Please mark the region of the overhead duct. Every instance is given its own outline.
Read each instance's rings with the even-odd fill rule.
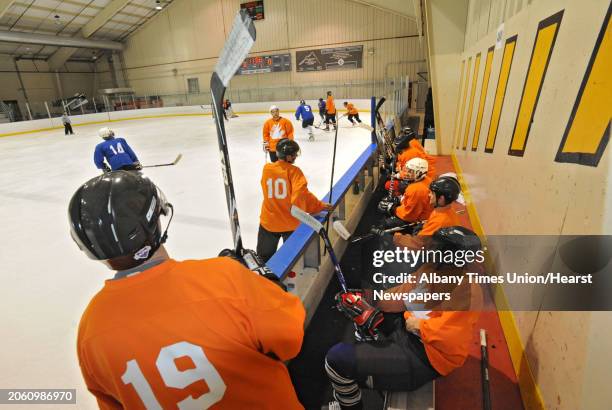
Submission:
[[[122,51],[124,47],[122,43],[112,41],[98,40],[94,40],[82,38],[68,37],[12,31],[0,31],[0,41],[13,43],[47,45],[63,47],[67,47],[110,50]]]

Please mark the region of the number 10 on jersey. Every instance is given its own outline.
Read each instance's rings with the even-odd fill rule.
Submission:
[[[285,179],[279,178],[276,179],[268,178],[266,182],[267,188],[267,197],[270,199],[285,199],[287,196],[287,182]]]

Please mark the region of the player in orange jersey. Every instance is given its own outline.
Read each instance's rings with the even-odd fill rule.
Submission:
[[[80,248],[91,258],[102,261],[116,273],[93,298],[82,316],[78,333],[77,352],[82,373],[89,391],[94,394],[101,409],[227,409],[303,409],[297,398],[284,362],[296,356],[302,344],[305,312],[300,300],[271,281],[256,274],[231,257],[181,261],[171,259],[164,247],[167,231],[162,227],[161,216],[169,216],[172,208],[158,188],[147,178],[135,172],[115,171],[89,180],[76,191],[69,204],[71,235]]]
[[[430,197],[430,189],[431,179],[427,176],[428,162],[421,158],[414,158],[407,162],[405,169],[402,173],[405,175],[403,179],[409,182],[400,200],[399,205],[395,206],[394,203],[388,203],[380,202],[387,205],[387,209],[382,210],[392,217],[386,219],[384,228],[386,229],[411,223],[427,220],[432,212],[433,208]]]
[[[331,91],[327,91],[326,108],[326,121],[325,119],[326,126],[325,131],[329,131],[329,122],[333,123],[334,129],[335,131],[337,127],[336,120],[336,115],[337,113],[335,105],[334,98]]]
[[[265,122],[263,128],[263,143],[265,151],[269,152],[270,158],[273,163],[277,161],[276,147],[279,141],[285,138],[293,140],[294,136],[294,129],[291,121],[280,116],[280,109],[275,105],[270,106],[270,112],[272,117]]]
[[[433,179],[437,176],[435,166],[435,158],[426,153],[423,147],[416,138],[416,133],[409,127],[404,127],[395,141],[396,151],[398,156],[397,161],[397,166],[399,170],[403,169],[407,161],[416,157],[425,159],[428,163],[428,177]]]
[[[426,222],[418,233],[416,237],[396,233],[393,238],[394,243],[399,246],[403,246],[414,249],[418,249],[422,246],[425,246],[429,238],[438,230],[445,227],[461,225],[460,220],[455,210],[452,205],[458,198],[461,190],[459,182],[454,178],[450,176],[441,176],[432,182],[429,187],[429,193],[430,203],[434,208]]]
[[[372,324],[373,330],[386,336],[384,340],[373,342],[363,340],[358,343],[337,343],[326,353],[325,368],[332,386],[336,409],[347,410],[363,410],[360,386],[391,391],[412,391],[441,375],[447,375],[465,363],[475,334],[475,325],[479,317],[482,306],[482,290],[465,279],[465,272],[478,272],[476,263],[459,267],[445,261],[423,264],[414,275],[419,278],[423,273],[436,272],[437,276],[462,277],[463,281],[458,285],[418,284],[405,283],[384,293],[399,297],[384,297],[369,304],[363,291],[350,291],[336,297],[337,307],[360,328]],[[443,253],[476,252],[481,249],[480,239],[471,231],[458,225],[437,230],[432,238],[431,249]],[[440,293],[450,293],[451,301],[424,301],[422,294],[429,296]],[[418,298],[411,303],[403,297],[409,294]],[[385,319],[380,321],[381,311]]]
[[[354,105],[354,104],[345,101],[344,104],[343,104],[347,111],[348,119],[354,127],[357,123],[355,122],[360,123],[363,121],[360,120],[358,111]]]
[[[298,143],[292,140],[284,139],[277,144],[278,161],[274,163],[269,163],[264,166],[262,174],[261,183],[263,194],[263,199],[260,216],[260,223],[258,235],[257,252],[264,262],[270,259],[275,252],[281,237],[284,242],[298,226],[300,222],[290,214],[291,206],[295,205],[309,213],[316,213],[326,210],[333,210],[332,205],[321,201],[308,190],[306,178],[299,167],[293,165],[299,154],[300,150]]]

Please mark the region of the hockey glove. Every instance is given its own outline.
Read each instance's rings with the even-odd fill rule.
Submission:
[[[264,141],[262,146],[263,150],[265,153],[269,152],[269,142],[265,141]]]
[[[384,320],[382,312],[378,309],[371,306],[363,297],[363,292],[360,290],[350,290],[345,293],[341,292],[337,293],[335,297],[336,307],[348,318],[355,324],[356,332],[356,336],[359,341],[366,341],[377,340],[379,335],[378,328]]]
[[[136,170],[142,170],[143,167],[142,166],[140,162],[138,161],[137,161],[133,164]]]
[[[398,206],[398,202],[397,198],[391,198],[387,197],[382,199],[379,203],[377,207],[378,212],[382,214],[391,216],[394,215],[394,209]]]
[[[273,272],[258,256],[255,251],[247,249],[243,249],[242,256],[238,256],[234,250],[228,249],[223,249],[218,256],[225,257],[229,257],[239,262],[252,271],[275,283],[285,291],[288,289],[285,286]]]
[[[110,167],[107,164],[103,164],[103,169],[102,169],[104,173],[107,173],[112,171]]]

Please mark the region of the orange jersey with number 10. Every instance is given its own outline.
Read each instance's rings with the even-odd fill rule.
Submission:
[[[324,204],[313,194],[307,189],[307,181],[299,167],[280,160],[274,163],[269,163],[264,166],[261,181],[263,196],[260,218],[260,223],[268,232],[289,232],[295,230],[300,222],[290,214],[291,206],[295,205],[308,213],[316,213],[324,210]]]
[[[204,260],[168,261],[128,277],[106,281],[104,288],[93,298],[83,315],[79,328],[77,349],[81,368],[87,387],[96,396],[100,409],[203,409],[224,410],[247,409],[302,409],[283,361],[293,358],[299,351],[302,343],[305,312],[299,299],[228,257]]]

